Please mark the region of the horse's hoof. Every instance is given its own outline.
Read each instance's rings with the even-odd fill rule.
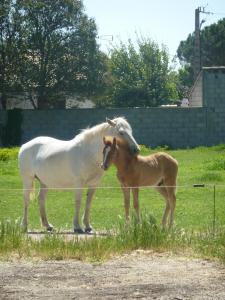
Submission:
[[[80,228],[74,228],[74,233],[77,234],[84,234],[84,231]]]
[[[85,233],[89,234],[92,233],[93,229],[91,227],[87,227],[86,229],[85,227]]]
[[[48,232],[52,232],[54,229],[55,228],[51,225],[52,226],[49,226],[46,228]]]

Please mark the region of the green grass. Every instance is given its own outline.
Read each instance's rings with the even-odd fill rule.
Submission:
[[[52,260],[73,259],[86,260],[94,262],[99,262],[113,256],[130,252],[137,249],[151,249],[158,252],[163,252],[168,251],[172,253],[186,253],[186,255],[218,260],[225,264],[225,232],[221,228],[214,231],[209,230],[201,231],[187,231],[178,228],[168,231],[162,230],[155,222],[153,217],[148,215],[143,215],[141,223],[137,223],[133,217],[130,225],[128,226],[121,221],[115,234],[110,234],[103,237],[94,237],[90,239],[79,239],[75,235],[73,239],[67,240],[57,233],[47,234],[39,240],[33,239],[22,232],[18,223],[6,222],[1,223],[0,232],[0,250],[1,258],[6,260],[14,258],[32,258],[37,257],[46,260]]]
[[[91,223],[95,230],[116,228],[119,233],[116,237],[108,237],[101,239],[95,238],[91,241],[79,242],[75,240],[68,242],[56,235],[49,235],[40,242],[33,241],[25,235],[21,233],[18,227],[23,214],[22,185],[17,166],[17,155],[18,149],[0,149],[0,219],[1,223],[0,238],[0,253],[5,256],[15,251],[19,256],[35,255],[48,258],[55,258],[76,257],[82,259],[89,257],[93,260],[107,257],[112,254],[139,248],[149,248],[169,250],[185,247],[190,247],[205,256],[217,257],[223,261],[225,257],[224,251],[225,245],[224,231],[225,223],[225,144],[212,147],[199,147],[194,149],[180,150],[165,150],[178,160],[179,166],[176,213],[174,230],[169,233],[161,230],[159,226],[164,207],[164,202],[159,194],[151,188],[140,189],[140,202],[142,214],[154,216],[156,222],[154,226],[143,220],[141,225],[133,225],[130,231],[122,230],[120,225],[124,218],[123,198],[116,175],[116,171],[114,167],[107,171],[101,182],[101,188],[97,189],[93,202],[91,213]],[[71,230],[74,211],[74,196],[72,191],[49,191],[46,204],[49,221],[55,226],[56,230]],[[29,213],[29,230],[41,230],[37,200],[36,199],[30,202]],[[214,184],[216,188],[216,232],[212,233],[214,214],[213,210],[214,204]],[[163,149],[152,150],[142,146],[142,154],[146,155]],[[204,188],[194,188],[192,184],[205,184]],[[115,187],[111,189],[107,187]]]

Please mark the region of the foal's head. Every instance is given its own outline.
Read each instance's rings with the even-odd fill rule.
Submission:
[[[105,145],[103,151],[103,161],[101,165],[101,167],[103,170],[107,170],[110,166],[112,163],[116,150],[117,144],[116,139],[114,136],[113,140],[110,138],[103,137],[103,141]]]
[[[101,164],[102,169],[107,170],[110,166],[112,163],[119,164],[126,162],[132,158],[132,157],[136,157],[136,155],[132,155],[131,151],[129,147],[128,143],[120,139],[113,137],[115,138],[109,137],[105,137],[104,136],[103,141],[105,145],[103,151],[103,161],[102,166]]]

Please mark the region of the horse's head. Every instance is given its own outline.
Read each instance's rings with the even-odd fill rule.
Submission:
[[[112,120],[106,118],[107,123],[111,126],[111,132],[112,136],[115,136],[128,143],[128,145],[133,155],[139,153],[140,149],[132,134],[132,130],[130,125],[129,124],[125,119],[125,118],[120,117]]]
[[[103,152],[103,161],[101,165],[101,167],[103,170],[107,170],[110,166],[112,164],[113,158],[115,154],[117,145],[116,144],[116,139],[114,136],[113,140],[103,137],[103,141],[105,146],[104,145]]]

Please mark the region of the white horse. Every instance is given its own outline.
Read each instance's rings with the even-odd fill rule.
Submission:
[[[30,194],[33,188],[33,183],[35,178],[39,180],[40,184],[40,189],[38,197],[39,207],[42,224],[50,231],[54,228],[48,221],[45,208],[45,200],[48,188],[60,189],[71,188],[75,188],[75,204],[74,227],[74,232],[79,233],[84,232],[79,223],[79,215],[83,188],[87,187],[88,189],[85,210],[83,218],[83,223],[85,227],[85,232],[90,233],[92,230],[89,220],[91,202],[96,188],[104,172],[100,167],[102,159],[102,152],[104,147],[103,136],[114,136],[119,137],[127,142],[132,152],[137,153],[140,149],[133,136],[131,126],[124,118],[120,117],[112,120],[106,119],[107,122],[97,125],[89,129],[85,129],[73,139],[68,141],[64,141],[48,137],[39,137],[35,138],[21,146],[18,156],[20,172],[23,181],[24,197],[24,214],[22,224],[23,228],[27,231],[28,221],[28,207],[30,198]]]

